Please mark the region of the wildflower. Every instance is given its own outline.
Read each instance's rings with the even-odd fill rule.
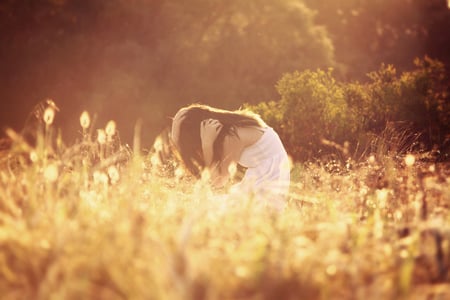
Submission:
[[[404,160],[407,167],[412,167],[414,165],[415,161],[415,156],[411,154],[410,154],[406,155],[406,156]]]
[[[108,169],[108,174],[112,184],[114,184],[118,182],[120,177],[119,173],[116,167],[114,166],[110,166]]]
[[[110,120],[107,124],[105,128],[105,130],[106,134],[109,139],[113,136],[115,135],[116,129],[116,123],[112,120]]]
[[[108,182],[108,176],[104,173],[99,171],[95,171],[93,175],[94,184],[102,185],[106,185]]]
[[[50,106],[46,108],[43,115],[43,119],[44,123],[48,126],[52,124],[55,116],[55,111],[53,107],[51,106]]]
[[[161,138],[159,136],[155,141],[153,145],[153,148],[157,151],[159,152],[163,150],[163,143]]]
[[[403,216],[403,214],[400,210],[396,210],[394,214],[394,218],[397,220],[401,220]]]
[[[58,168],[55,164],[51,164],[47,166],[46,167],[44,170],[44,177],[46,181],[51,182],[55,182],[58,178]]]
[[[151,164],[154,166],[160,165],[160,159],[158,154],[156,153],[152,155],[150,159]]]
[[[376,195],[380,208],[385,208],[388,197],[389,191],[388,189],[380,189],[376,190]]]
[[[88,112],[84,110],[80,117],[80,124],[82,128],[86,130],[90,125],[90,117]]]
[[[103,145],[104,144],[106,143],[106,134],[104,130],[102,129],[98,129],[97,132],[97,139],[98,143]]]
[[[175,176],[178,180],[179,179],[184,176],[184,172],[185,173],[183,169],[179,167],[175,169]]]
[[[38,158],[39,158],[37,152],[36,154],[36,150],[35,152],[34,150],[30,152],[29,157],[30,155],[30,159],[33,163],[36,162],[37,162]]]

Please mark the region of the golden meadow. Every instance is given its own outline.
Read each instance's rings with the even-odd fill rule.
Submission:
[[[378,152],[357,161],[349,157],[344,160],[326,160],[293,164],[291,193],[285,212],[275,212],[257,205],[257,199],[235,195],[227,199],[219,196],[227,190],[211,190],[203,180],[194,180],[184,173],[175,160],[161,158],[166,146],[163,139],[157,139],[152,150],[141,155],[138,137],[131,147],[121,144],[114,121],[107,122],[104,128],[95,128],[87,111],[80,116],[80,140],[70,146],[65,145],[53,122],[57,109],[53,102],[47,101],[38,116],[39,121],[31,132],[21,133],[8,129],[9,145],[0,154],[0,299],[444,299],[450,296],[449,280],[450,248],[450,169],[448,164],[427,162],[426,157],[409,153],[399,155],[381,150],[385,145],[383,139],[378,140]]]

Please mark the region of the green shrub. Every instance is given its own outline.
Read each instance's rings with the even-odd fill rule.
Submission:
[[[276,86],[281,98],[278,102],[261,103],[251,108],[262,116],[269,124],[277,129],[286,145],[294,157],[311,157],[320,147],[322,139],[328,139],[338,142],[343,142],[357,130],[357,122],[354,121],[355,115],[351,113],[344,96],[344,91],[341,85],[333,78],[331,69],[327,71],[318,70],[314,71],[294,72],[283,76]]]
[[[365,116],[367,121],[363,125],[365,132],[381,132],[388,124],[397,123],[408,124],[408,129],[414,131],[422,136],[422,143],[427,149],[436,145],[443,147],[445,142],[445,132],[448,132],[449,108],[448,76],[446,74],[444,66],[441,62],[426,57],[422,60],[417,58],[414,62],[416,69],[397,76],[395,68],[391,65],[382,65],[379,71],[367,74],[372,81],[362,87],[366,90],[368,100],[365,104],[366,108],[360,108],[361,113]]]
[[[371,137],[393,129],[412,131],[421,136],[422,148],[429,149],[434,146],[445,147],[450,119],[448,78],[444,66],[441,62],[426,57],[422,59],[416,59],[414,63],[416,67],[413,71],[405,72],[398,76],[394,66],[382,64],[379,70],[369,73],[368,83],[352,82],[338,82],[332,75],[332,70],[324,70],[296,72],[285,74],[276,85],[280,97],[279,101],[264,102],[251,107],[265,119],[267,123],[277,129],[290,154],[296,159],[303,160],[329,153],[332,148],[328,145],[343,145],[346,141],[351,147],[350,151],[363,150],[370,146]],[[333,142],[324,144],[324,139]],[[403,133],[399,132],[395,136]]]

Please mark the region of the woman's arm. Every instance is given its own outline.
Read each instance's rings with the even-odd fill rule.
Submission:
[[[205,163],[205,168],[207,168],[210,173],[211,179],[212,184],[219,187],[224,185],[228,179],[228,172],[223,170],[222,162],[213,163],[213,159],[214,151],[213,149],[215,140],[216,140],[223,126],[218,120],[212,119],[208,119],[201,122],[200,131],[201,141],[204,161]]]
[[[205,163],[205,167],[209,170],[212,184],[217,187],[220,187],[226,184],[230,176],[229,171],[230,165],[238,161],[243,148],[243,145],[239,137],[232,135],[228,135],[224,137],[223,146],[223,156],[218,164],[213,162],[213,149],[214,143],[223,126],[218,120],[210,120],[204,120],[201,124],[201,133],[202,149]]]

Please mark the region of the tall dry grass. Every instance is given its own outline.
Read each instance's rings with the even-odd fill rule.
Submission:
[[[79,142],[66,146],[52,124],[55,111],[47,106],[37,127],[34,143],[28,141],[20,134],[8,129],[11,147],[1,152],[0,163],[0,293],[2,299],[401,299],[443,299],[450,296],[450,210],[449,165],[421,162],[413,155],[387,156],[381,150],[361,161],[324,161],[294,165],[291,193],[286,210],[278,213],[262,208],[254,198],[235,195],[228,198],[217,196],[225,191],[211,190],[205,182],[192,180],[175,164],[161,161],[162,142],[158,141],[152,151],[144,155],[121,144],[113,122],[96,131],[87,113],[80,118],[81,134]]]

